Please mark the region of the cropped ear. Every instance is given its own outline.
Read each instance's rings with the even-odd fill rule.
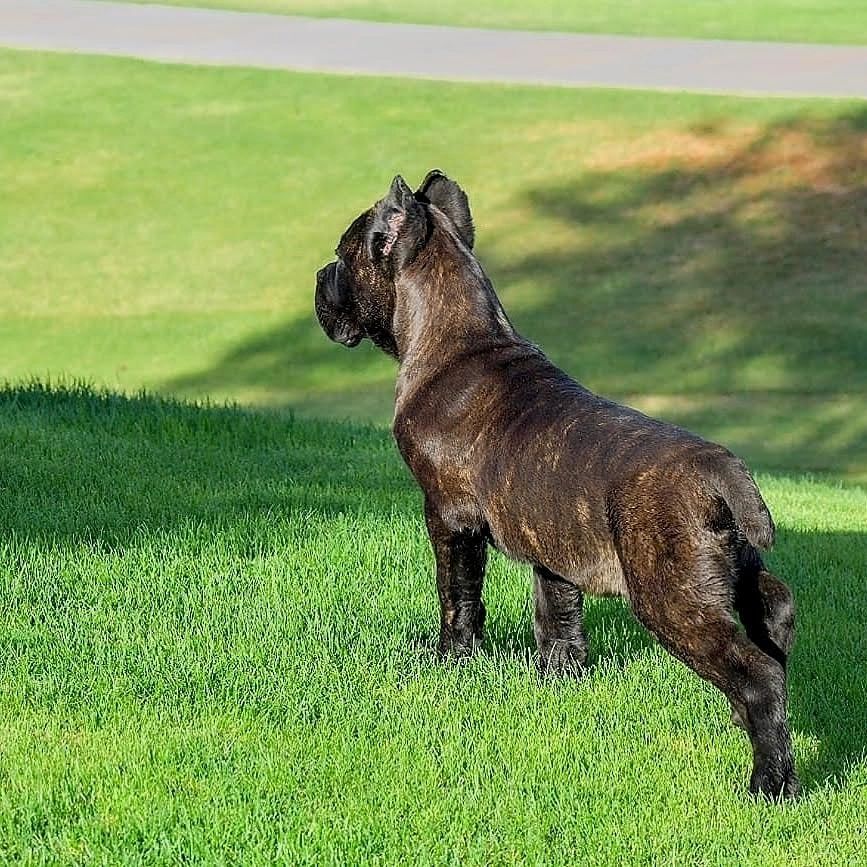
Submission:
[[[428,173],[415,195],[418,200],[432,204],[448,216],[456,228],[459,235],[471,250],[474,244],[474,228],[467,196],[460,186],[439,170],[435,169]]]
[[[402,177],[398,174],[393,180],[388,193],[374,208],[372,223],[368,236],[369,253],[372,260],[378,263],[389,259],[393,264],[395,269],[402,267],[410,261],[424,237],[425,216],[411,190]]]

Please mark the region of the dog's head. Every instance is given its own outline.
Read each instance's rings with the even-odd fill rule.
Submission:
[[[392,322],[395,308],[395,285],[401,273],[413,263],[432,238],[435,216],[430,209],[434,208],[448,220],[453,233],[470,250],[474,241],[474,229],[466,195],[460,187],[437,169],[429,173],[417,191],[413,193],[401,176],[395,177],[386,196],[354,220],[344,233],[336,250],[337,259],[319,270],[316,281],[315,306],[318,319],[328,338],[352,348],[366,337],[393,356],[398,354]]]

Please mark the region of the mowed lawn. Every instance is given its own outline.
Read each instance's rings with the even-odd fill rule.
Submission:
[[[349,352],[326,341],[312,314],[313,279],[352,218],[384,193],[396,171],[415,183],[437,165],[467,187],[477,220],[478,252],[517,327],[585,385],[723,441],[760,469],[867,481],[867,315],[867,108],[861,103],[743,99],[688,95],[480,86],[169,66],[122,60],[0,51],[0,220],[0,379],[79,377],[124,393],[146,388],[189,398],[234,399],[309,416],[389,422],[394,365],[367,345]]]
[[[863,490],[769,476],[759,478],[781,530],[770,563],[793,586],[799,609],[798,640],[791,662],[791,714],[805,797],[792,806],[757,803],[746,795],[750,763],[747,739],[729,723],[726,701],[649,640],[619,601],[590,601],[587,612],[592,668],[581,682],[540,683],[533,668],[529,573],[494,555],[487,585],[489,628],[484,650],[468,663],[442,665],[434,657],[437,603],[417,495],[387,435],[381,429],[293,419],[281,414],[177,405],[163,400],[30,386],[0,392],[0,864],[576,864],[855,864],[863,860],[867,798],[867,664],[863,650],[867,618],[867,495]]]
[[[0,863],[114,864],[219,863],[671,863],[839,864],[857,862],[867,833],[866,492],[853,483],[867,479],[865,325],[865,112],[864,105],[456,85],[163,66],[123,60],[0,52],[0,379],[0,486]],[[588,603],[592,667],[583,681],[541,685],[533,669],[529,572],[494,556],[488,581],[489,627],[485,651],[468,663],[442,665],[435,660],[436,600],[419,499],[386,431],[395,369],[368,347],[349,352],[326,342],[312,315],[313,276],[352,217],[384,192],[396,170],[415,181],[436,164],[465,184],[476,212],[480,254],[518,327],[585,383],[724,441],[752,461],[781,530],[770,564],[794,587],[799,613],[790,708],[805,798],[785,808],[748,799],[749,748],[720,695],[658,649],[617,601]],[[136,396],[140,388],[188,398],[237,399],[255,408],[233,409]],[[21,384],[34,375],[54,382],[83,378],[108,390]]]
[[[563,31],[694,38],[861,44],[867,43],[867,6],[858,0],[693,0],[540,0],[530,3],[519,0],[479,0],[469,3],[458,0],[440,0],[436,3],[414,0],[391,2],[387,0],[161,0],[173,5],[200,6],[321,17],[504,29]]]

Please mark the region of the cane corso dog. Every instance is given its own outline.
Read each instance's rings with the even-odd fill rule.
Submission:
[[[666,649],[726,694],[734,722],[747,730],[755,756],[750,791],[771,797],[794,797],[799,791],[787,718],[786,661],[793,641],[794,607],[790,589],[765,567],[758,550],[771,547],[776,529],[765,503],[745,464],[724,447],[595,395],[550,363],[541,350],[516,333],[473,249],[475,231],[465,191],[441,172],[433,170],[414,194],[399,175],[385,197],[354,220],[339,241],[335,260],[317,273],[315,307],[320,324],[330,339],[352,348],[366,337],[398,361],[393,431],[400,452],[424,494],[425,519],[436,561],[436,581],[441,610],[439,650],[442,655],[468,655],[481,641],[485,615],[482,590],[488,544],[534,567],[535,635],[542,674],[581,673],[588,657],[581,612],[584,593],[621,596]]]

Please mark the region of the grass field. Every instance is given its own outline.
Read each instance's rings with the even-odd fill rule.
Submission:
[[[0,864],[265,864],[426,863],[449,864],[855,864],[863,857],[867,803],[867,668],[863,644],[867,620],[867,494],[862,490],[776,477],[759,478],[781,528],[771,563],[796,591],[800,631],[791,664],[791,713],[805,798],[794,806],[759,805],[745,796],[750,764],[746,737],[730,725],[724,699],[652,643],[619,602],[592,601],[587,612],[593,667],[584,681],[541,685],[532,667],[529,574],[495,555],[488,580],[489,636],[482,654],[466,664],[441,666],[434,658],[436,601],[417,495],[387,435],[377,429],[295,420],[285,415],[176,405],[165,401],[32,386],[0,390]]]
[[[160,0],[174,5],[201,6],[310,16],[474,27],[723,39],[867,44],[867,7],[857,0],[763,0],[759,3],[746,0],[609,0],[603,2],[588,0],[541,0],[532,4],[515,0],[479,0],[473,3],[449,0],[432,3],[420,0],[266,0]]]
[[[518,328],[588,386],[722,440],[761,469],[867,480],[867,366],[863,361],[867,338],[867,111],[861,103],[728,99],[707,96],[493,87],[165,66],[115,59],[0,52],[2,230],[0,244],[0,378],[75,376],[122,391],[151,390],[292,409],[305,416],[389,421],[395,369],[387,359],[365,346],[348,353],[325,341],[312,315],[313,276],[352,217],[382,195],[395,171],[419,180],[432,165],[444,168],[468,188],[478,224],[478,251]]]
[[[16,382],[0,392],[0,864],[531,863],[850,864],[863,857],[867,809],[867,491],[850,483],[867,480],[867,318],[867,113],[861,104],[488,87],[164,66],[129,61],[0,51],[0,377]],[[745,797],[750,763],[746,738],[729,724],[724,699],[656,647],[619,603],[595,600],[587,608],[593,668],[581,683],[540,684],[533,671],[528,570],[494,556],[488,581],[489,631],[484,653],[466,664],[440,666],[434,659],[436,600],[418,496],[386,432],[394,375],[392,363],[367,348],[346,352],[325,340],[312,315],[313,277],[351,217],[383,193],[396,170],[416,179],[437,164],[463,182],[474,204],[481,255],[518,327],[585,383],[721,440],[752,461],[781,530],[770,563],[795,589],[800,630],[791,666],[792,720],[805,799],[789,807],[758,804]],[[188,398],[238,399],[259,408],[243,410],[134,396],[142,388]],[[19,384],[32,377],[86,379],[111,391]],[[807,470],[846,482],[809,480]]]

